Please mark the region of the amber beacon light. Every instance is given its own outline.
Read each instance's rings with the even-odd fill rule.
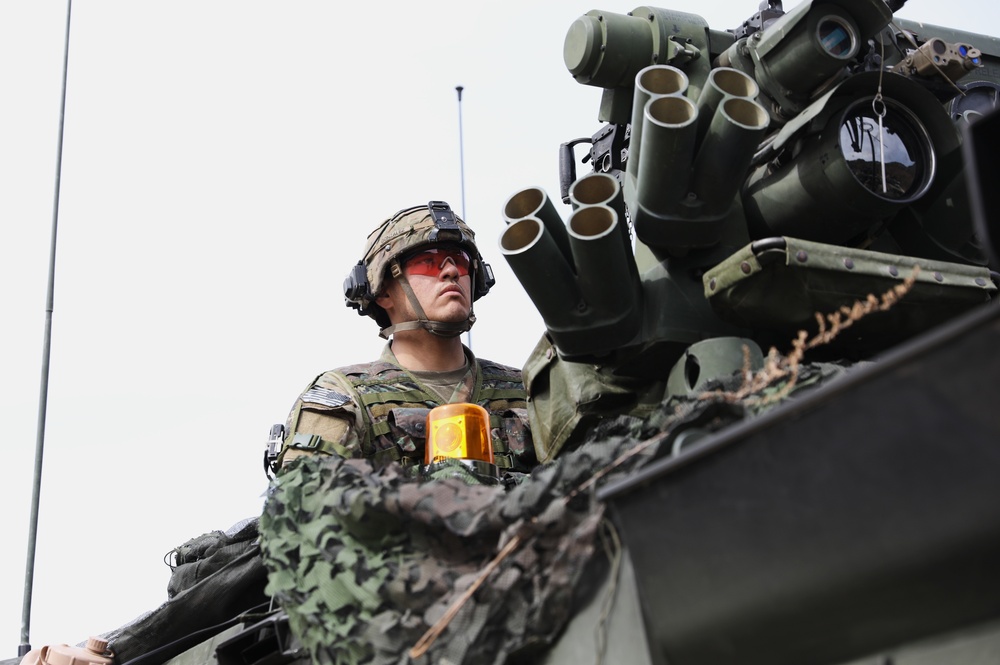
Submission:
[[[424,463],[430,466],[449,459],[460,460],[474,471],[476,475],[496,479],[499,474],[495,465],[489,425],[489,415],[483,407],[469,403],[454,403],[436,407],[428,413],[426,427],[427,439]]]

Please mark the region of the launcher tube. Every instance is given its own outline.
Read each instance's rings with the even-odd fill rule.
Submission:
[[[727,97],[740,97],[755,100],[759,93],[759,88],[757,84],[751,77],[740,71],[727,67],[718,67],[712,70],[698,98],[697,104],[699,119],[698,143],[702,141],[718,108]]]
[[[570,202],[575,210],[583,206],[596,205],[604,205],[610,207],[614,212],[618,221],[616,228],[622,240],[626,253],[630,255],[632,243],[626,219],[624,197],[622,187],[616,178],[606,173],[592,173],[575,181],[569,191]]]
[[[508,263],[541,315],[548,328],[565,328],[574,322],[574,317],[581,302],[581,295],[576,283],[575,274],[557,246],[547,226],[534,216],[513,221],[500,235],[500,248]]]
[[[645,106],[637,184],[638,215],[649,214],[655,217],[664,217],[675,211],[679,203],[688,192],[690,176],[689,166],[693,158],[697,126],[697,110],[693,102],[682,96],[667,96],[650,100]]]
[[[748,168],[769,121],[767,111],[757,102],[745,98],[729,97],[723,101],[717,109],[696,157],[692,172],[692,191],[705,205],[703,214],[708,217],[718,216],[725,213],[747,177]]]
[[[572,259],[565,224],[545,191],[536,187],[531,187],[517,192],[509,197],[503,208],[503,216],[507,224],[511,224],[523,218],[532,218],[541,221],[565,262],[571,263]]]
[[[641,139],[643,124],[643,115],[646,104],[652,99],[668,95],[683,95],[688,86],[688,78],[682,70],[666,65],[653,65],[640,70],[635,77],[629,146],[629,157],[625,168],[632,179],[638,178],[638,166],[641,149]]]
[[[637,288],[634,282],[634,273],[628,265],[634,260],[626,251],[620,239],[619,227],[621,220],[612,208],[605,204],[580,207],[571,216],[568,223],[570,242],[577,271],[581,294],[587,306],[587,312],[592,310],[597,319],[620,318],[635,308]]]

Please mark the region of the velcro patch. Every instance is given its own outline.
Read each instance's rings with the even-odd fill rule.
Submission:
[[[348,396],[330,389],[315,386],[310,389],[301,395],[300,399],[304,403],[308,403],[321,405],[333,408],[340,406],[350,401]]]

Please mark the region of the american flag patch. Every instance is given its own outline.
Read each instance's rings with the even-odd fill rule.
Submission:
[[[314,386],[310,389],[301,395],[300,399],[304,403],[316,404],[331,407],[341,406],[351,400],[348,396],[332,390]]]

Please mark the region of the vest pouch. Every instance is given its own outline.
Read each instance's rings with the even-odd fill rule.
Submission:
[[[426,437],[426,421],[430,408],[395,408],[389,412],[386,422],[389,428],[388,435],[394,443],[394,448],[388,451],[378,450],[375,457],[378,462],[399,461],[405,465],[422,465],[425,451]]]
[[[531,435],[527,410],[522,408],[511,408],[503,410],[500,414],[491,414],[491,434],[496,465],[503,470],[511,469],[528,473],[536,465],[536,457]]]

